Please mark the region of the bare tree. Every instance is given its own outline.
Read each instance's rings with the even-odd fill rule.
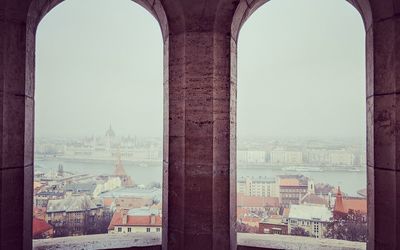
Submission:
[[[358,211],[354,211],[350,210],[348,214],[336,214],[331,222],[327,226],[327,230],[325,236],[328,238],[338,239],[352,241],[366,242],[367,238],[367,223],[364,215]]]

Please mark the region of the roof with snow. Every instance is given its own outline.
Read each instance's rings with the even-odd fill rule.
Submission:
[[[129,210],[128,212],[128,216],[144,216],[157,215],[161,212],[157,209],[145,207],[141,207],[143,208],[134,208]]]
[[[106,192],[99,194],[100,199],[101,198],[113,198],[126,197],[147,198],[153,199],[156,203],[160,202],[162,199],[162,190],[158,188],[151,188],[151,189],[136,187],[120,187],[122,188],[117,188],[111,191]]]
[[[58,212],[74,212],[85,211],[95,209],[99,208],[95,205],[95,204],[88,196],[84,195],[71,195],[71,196],[58,200],[49,200],[47,207],[47,213]]]
[[[123,210],[119,210],[115,212],[109,225],[108,229],[113,230],[115,226],[132,226],[161,227],[162,221],[161,214],[159,210],[147,207],[143,207],[145,208],[140,208],[130,209],[127,213]],[[126,221],[124,223],[124,212],[126,217]]]
[[[332,213],[327,207],[319,205],[291,205],[290,207],[289,216],[287,216],[291,219],[298,219],[314,221],[321,221],[326,222],[330,221],[331,217],[332,217]]]

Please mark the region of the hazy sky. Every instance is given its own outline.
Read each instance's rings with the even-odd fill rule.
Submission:
[[[51,11],[39,25],[37,36],[37,70],[36,93],[36,135],[81,135],[104,134],[111,122],[116,134],[145,135],[162,136],[163,75],[163,46],[160,28],[155,18],[142,7],[128,0],[67,0]]]
[[[238,55],[238,136],[340,136],[349,137],[365,135],[365,77],[364,30],[361,18],[357,11],[344,0],[272,0],[257,11],[247,22],[240,33]],[[58,6],[46,16],[39,26],[37,36],[36,127],[36,136],[102,134],[111,122],[117,134],[162,136],[162,59],[163,54],[161,31],[156,21],[146,10],[128,0],[67,0]]]

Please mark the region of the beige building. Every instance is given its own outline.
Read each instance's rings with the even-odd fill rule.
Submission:
[[[315,188],[314,182],[310,179],[304,176],[300,175],[283,175],[276,178],[276,182],[279,183],[279,199],[280,203],[283,207],[288,208],[293,204],[300,204],[301,199],[308,193],[314,194]]]
[[[253,177],[244,177],[246,178],[242,178],[238,179],[237,186],[237,191],[247,196],[254,196],[273,197],[277,197],[279,196],[279,192],[278,187],[274,178],[260,177],[257,178]]]

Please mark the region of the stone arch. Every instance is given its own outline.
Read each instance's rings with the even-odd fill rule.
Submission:
[[[238,36],[242,27],[255,11],[266,3],[271,0],[240,0],[240,1],[235,11],[232,22],[231,29],[231,33],[234,40],[237,41]],[[360,14],[362,18],[366,32],[371,26],[372,24],[372,13],[370,4],[368,0],[347,0]]]
[[[398,97],[398,75],[397,66],[400,59],[399,51],[398,26],[398,17],[400,9],[397,1],[389,0],[347,0],[361,14],[366,34],[365,40],[366,46],[366,89],[367,127],[366,131],[367,143],[367,180],[368,202],[368,249],[394,249],[399,247],[397,236],[400,230],[395,226],[399,224],[399,180],[400,172],[398,160],[399,127],[399,118],[395,115],[398,111],[399,102]],[[231,29],[232,39],[236,41],[241,28],[247,19],[262,5],[269,0],[241,0],[234,14]],[[236,46],[230,49],[236,52]]]
[[[35,33],[38,25],[45,15],[48,13],[59,4],[66,0],[32,0],[29,7],[27,15],[27,33],[31,32]],[[165,38],[168,32],[168,22],[166,18],[166,14],[163,6],[159,0],[131,0],[138,4],[147,10],[155,17],[159,24],[164,38]]]
[[[236,193],[236,42],[238,34],[246,19],[267,0],[175,0],[171,1],[151,0],[135,0],[156,16],[160,23],[164,39],[164,187],[164,221],[169,223],[163,234],[163,249],[236,249]],[[33,147],[34,31],[41,18],[62,0],[0,0],[0,54],[1,119],[0,130],[1,137],[0,194],[1,249],[31,249],[31,236]],[[398,241],[400,216],[398,208],[400,203],[400,177],[398,141],[400,134],[399,100],[398,96],[400,55],[399,23],[398,18],[400,11],[398,0],[349,0],[362,14],[367,33],[367,62],[368,184],[368,194],[371,200],[369,210],[369,249],[395,249],[399,247]]]
[[[25,63],[25,90],[32,99],[34,99],[35,85],[35,59],[36,37],[37,28],[43,18],[61,3],[66,0],[31,0],[26,17]],[[163,42],[167,39],[169,30],[168,22],[164,8],[160,0],[131,0],[146,9],[158,22],[161,30]],[[33,164],[34,125],[34,105],[25,106],[25,111],[26,115],[25,119],[25,148],[28,148],[28,155],[24,156],[30,158]],[[23,242],[24,246],[24,249],[31,249],[32,240],[31,237],[31,230],[32,226],[30,218],[24,218],[24,231],[25,233]],[[30,198],[28,205],[25,209],[24,216],[28,214],[32,214],[31,208],[29,208],[29,204],[32,203],[32,197],[26,194],[26,198]],[[24,178],[24,186],[27,187],[33,186],[33,178]],[[26,212],[27,209],[29,213]]]

